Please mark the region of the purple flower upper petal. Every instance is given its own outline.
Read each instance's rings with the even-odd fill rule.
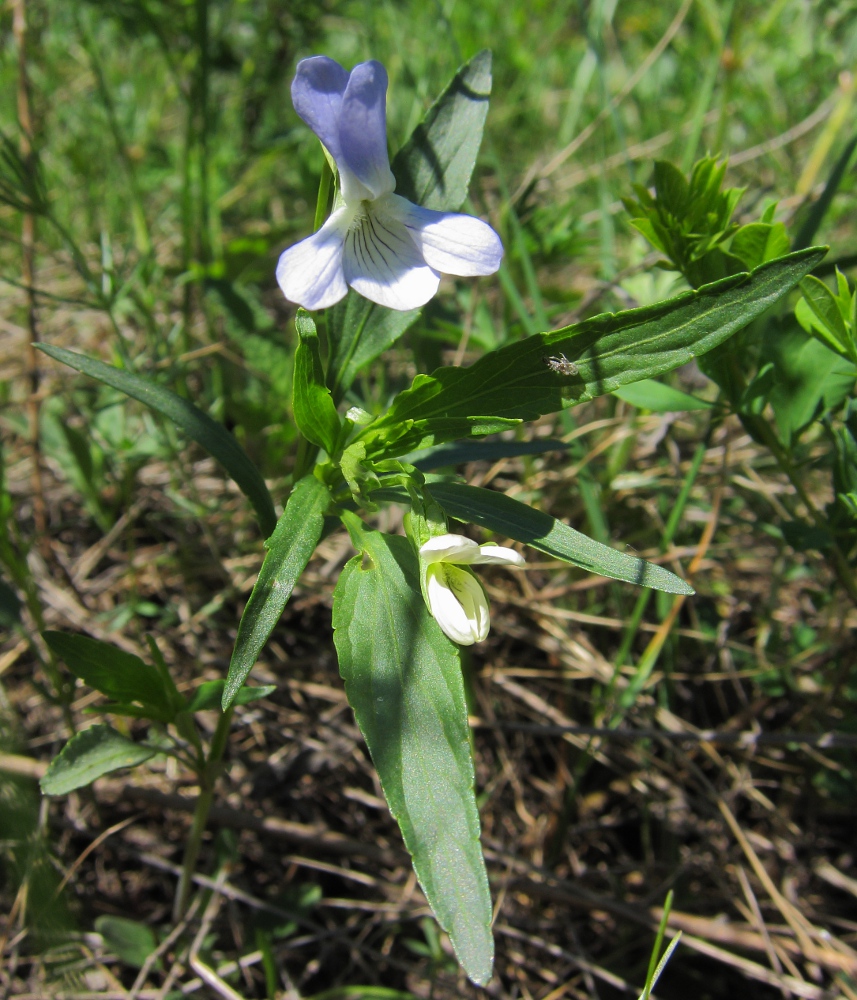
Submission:
[[[388,79],[384,66],[375,60],[356,65],[350,75],[342,100],[339,122],[339,134],[341,161],[337,158],[342,176],[344,198],[350,200],[344,168],[367,188],[373,200],[395,188],[395,180],[390,169],[386,136],[386,95]]]
[[[341,158],[339,125],[343,96],[349,81],[349,73],[334,60],[325,56],[316,56],[299,61],[291,88],[293,104],[298,114],[310,127],[339,165]]]

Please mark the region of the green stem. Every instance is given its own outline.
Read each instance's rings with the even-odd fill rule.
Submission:
[[[214,796],[215,784],[221,770],[221,760],[227,744],[233,710],[231,707],[221,715],[214,733],[207,758],[200,761],[199,777],[200,783],[200,792],[195,806],[191,828],[187,842],[173,910],[173,919],[176,923],[183,917],[188,908],[193,878]]]

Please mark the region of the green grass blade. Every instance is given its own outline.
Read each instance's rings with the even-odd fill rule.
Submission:
[[[437,482],[430,485],[430,493],[451,517],[467,522],[473,522],[522,542],[538,550],[603,576],[671,593],[688,595],[694,592],[690,586],[670,571],[597,542],[553,518],[503,494],[482,488],[452,483]]]

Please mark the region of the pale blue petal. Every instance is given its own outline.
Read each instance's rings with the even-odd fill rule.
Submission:
[[[385,200],[385,212],[394,214],[407,228],[426,263],[440,272],[460,276],[472,276],[493,274],[498,270],[503,256],[503,247],[500,238],[488,224],[472,216],[462,214],[438,212],[418,206],[397,195],[389,195]]]
[[[389,308],[405,311],[422,306],[436,293],[439,283],[439,274],[426,265],[403,225],[378,217],[371,211],[353,224],[346,237],[343,262],[346,281],[360,294],[376,303]]]
[[[352,213],[347,208],[341,208],[333,213],[320,230],[287,250],[280,257],[276,272],[277,281],[286,298],[310,310],[324,309],[341,300],[348,293],[343,268],[343,248]]]
[[[310,127],[338,163],[341,157],[339,131],[340,114],[344,95],[349,79],[349,73],[339,64],[327,56],[316,56],[299,61],[291,88],[292,101],[296,111]]]
[[[390,169],[386,136],[386,106],[387,72],[377,60],[356,65],[351,73],[343,96],[339,124],[339,138],[341,154],[340,171],[344,175],[343,166],[369,191],[369,198],[376,198],[394,190],[395,180]],[[353,201],[343,175],[343,196],[347,202]]]

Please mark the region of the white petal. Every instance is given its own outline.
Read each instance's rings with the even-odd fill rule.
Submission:
[[[367,212],[360,220],[353,223],[346,237],[343,260],[345,279],[358,293],[382,306],[402,311],[413,309],[423,305],[436,293],[439,283],[439,274],[424,263],[406,229],[394,220],[378,217],[374,211],[375,202],[369,202]]]
[[[462,276],[488,275],[498,271],[503,255],[503,247],[498,234],[486,223],[470,215],[434,211],[420,207],[396,195],[389,195],[385,200],[388,211],[392,211],[405,225],[426,262],[440,272]]]
[[[525,561],[524,557],[514,549],[489,543],[479,546],[479,555],[470,562],[477,564],[495,564],[524,565]]]
[[[392,191],[395,187],[395,180],[390,169],[387,147],[385,104],[388,78],[385,68],[376,60],[356,65],[351,73],[343,95],[339,123],[339,144],[341,156],[337,157],[342,181],[343,195],[347,203],[352,201],[358,192],[349,190],[351,178],[349,172],[369,191],[368,198],[373,199]]]
[[[444,563],[431,565],[427,571],[426,587],[430,611],[446,635],[455,642],[465,646],[482,640],[487,636],[490,626],[490,614],[487,600],[480,584],[469,571]]]
[[[286,298],[310,310],[326,308],[341,300],[348,292],[343,269],[343,249],[349,222],[353,212],[347,208],[341,208],[333,213],[320,230],[284,252],[279,259],[276,272],[277,281]]]
[[[480,555],[478,543],[465,536],[451,533],[447,533],[430,539],[421,546],[419,551],[421,559],[428,564],[443,561],[453,563],[471,563]]]

